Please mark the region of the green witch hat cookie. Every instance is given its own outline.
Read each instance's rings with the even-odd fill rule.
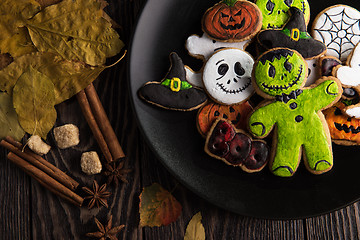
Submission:
[[[306,59],[312,59],[317,57],[323,54],[326,50],[326,46],[321,42],[312,38],[308,33],[306,29],[306,25],[303,12],[297,8],[291,7],[290,9],[291,17],[287,24],[283,28],[279,30],[265,30],[259,33],[258,38],[259,43],[266,48],[269,49],[280,47],[284,47],[296,50]]]
[[[193,86],[186,81],[186,73],[183,62],[179,56],[175,52],[171,52],[170,57],[171,66],[169,71],[161,82],[153,81],[145,83],[138,91],[139,96],[144,100],[159,107],[171,110],[185,111],[189,111],[197,109],[201,107],[207,100],[207,96],[204,91],[200,89]]]

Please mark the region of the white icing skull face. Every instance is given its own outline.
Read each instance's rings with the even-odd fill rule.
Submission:
[[[254,60],[248,53],[239,49],[228,48],[219,51],[212,55],[206,63],[203,72],[203,79],[204,87],[211,98],[220,103],[229,105],[239,103],[249,98],[252,94],[254,90],[251,83],[251,77]]]

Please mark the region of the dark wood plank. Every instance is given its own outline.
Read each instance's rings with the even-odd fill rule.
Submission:
[[[1,239],[30,239],[31,230],[30,219],[31,215],[30,202],[30,178],[24,174],[24,173],[8,160],[6,159],[7,151],[3,149],[0,149],[0,233]]]
[[[308,233],[308,239],[356,239],[360,239],[360,217],[359,209],[360,203],[358,202],[347,207],[329,214],[317,217],[311,218],[305,220],[306,224],[306,228]]]

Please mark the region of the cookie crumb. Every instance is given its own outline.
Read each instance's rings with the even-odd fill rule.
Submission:
[[[82,154],[81,159],[81,167],[82,171],[88,175],[91,175],[100,173],[102,169],[102,167],[98,154],[94,151],[89,151],[91,152],[86,152]]]
[[[78,127],[72,124],[65,124],[65,125],[58,127],[54,128],[54,134],[55,140],[59,148],[63,149],[71,147],[78,145],[80,141],[79,138],[79,131]]]
[[[41,137],[37,135],[32,135],[28,140],[27,144],[30,149],[34,152],[39,155],[43,155],[47,154],[50,150],[51,148],[49,145],[42,141]]]

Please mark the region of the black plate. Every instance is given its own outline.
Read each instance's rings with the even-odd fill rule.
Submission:
[[[218,160],[210,158],[203,152],[204,140],[197,131],[195,122],[196,112],[187,113],[163,110],[145,103],[138,98],[137,91],[146,81],[160,80],[164,77],[169,67],[168,53],[175,51],[182,57],[185,63],[196,69],[200,67],[202,62],[187,55],[184,45],[187,37],[194,33],[201,34],[200,19],[205,10],[217,2],[213,0],[148,0],[139,19],[133,38],[130,57],[130,86],[133,104],[141,129],[150,146],[160,160],[176,178],[191,190],[208,201],[220,207],[242,215],[270,219],[289,219],[309,217],[329,212],[345,206],[360,198],[360,180],[359,176],[360,162],[360,147],[349,147],[333,145],[334,159],[334,166],[331,172],[318,176],[311,175],[306,170],[302,163],[297,172],[292,178],[286,179],[273,176],[266,167],[261,173],[249,174],[243,172],[238,168],[231,167]],[[341,3],[360,9],[360,0],[328,0],[324,1],[311,1],[312,20],[320,11],[329,6]]]

